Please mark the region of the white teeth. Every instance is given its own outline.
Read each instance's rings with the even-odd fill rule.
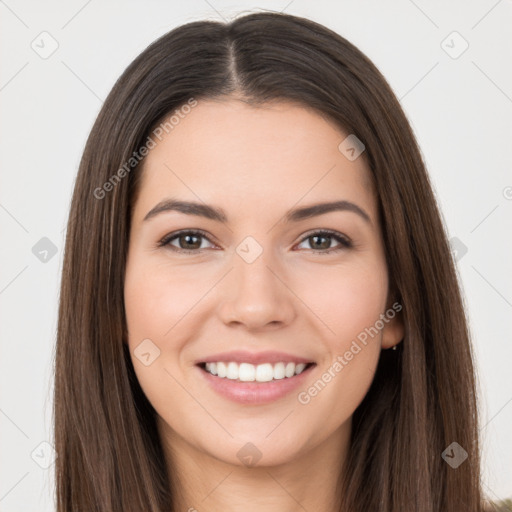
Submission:
[[[225,363],[221,362],[217,362],[219,363],[216,363],[217,375],[220,377],[225,378],[227,375],[227,369]]]
[[[261,364],[256,367],[256,378],[255,380],[259,382],[267,382],[272,380],[273,378],[273,368],[271,364],[267,363],[263,364]]]
[[[287,363],[285,370],[285,376],[288,378],[292,377],[295,373],[295,364],[291,362],[289,363]]]
[[[215,363],[206,363],[206,370],[210,373],[214,375],[217,375],[217,364]]]
[[[296,374],[300,374],[305,369],[306,365],[307,364],[301,363],[297,365],[296,364],[295,372]]]
[[[227,373],[226,377],[229,379],[234,380],[238,379],[238,366],[237,364],[233,362],[229,362],[227,366]]]
[[[246,363],[240,363],[238,371],[239,375],[238,376],[239,380],[244,381],[254,381],[256,377],[256,369],[254,365]]]
[[[276,379],[283,379],[285,376],[285,367],[284,363],[277,363],[274,365],[273,372],[273,378]]]
[[[205,370],[211,374],[216,375],[221,378],[227,378],[233,380],[239,380],[245,382],[268,382],[272,380],[279,380],[285,378],[290,378],[303,372],[307,365],[303,363],[296,364],[292,362],[286,363],[280,362],[273,365],[269,363],[254,365],[249,363],[223,362],[213,362],[205,364]]]

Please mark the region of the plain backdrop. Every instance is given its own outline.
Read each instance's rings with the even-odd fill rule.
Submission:
[[[479,374],[484,490],[493,501],[512,496],[512,342],[511,335],[512,285],[511,259],[512,205],[511,145],[512,141],[512,48],[510,37],[512,10],[511,0],[451,1],[322,1],[290,0],[232,2],[217,0],[191,0],[186,2],[73,0],[68,2],[0,0],[0,47],[1,169],[0,218],[1,234],[0,299],[1,311],[0,428],[1,434],[0,511],[54,511],[51,411],[52,403],[52,362],[56,330],[58,295],[67,214],[75,176],[85,141],[106,95],[128,64],[155,39],[180,24],[201,19],[228,20],[238,13],[260,10],[281,11],[313,19],[341,34],[367,54],[382,72],[398,96],[418,138],[456,255],[472,330]]]

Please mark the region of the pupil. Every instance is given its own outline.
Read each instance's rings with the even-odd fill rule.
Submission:
[[[328,249],[330,244],[328,236],[316,236],[318,235],[310,237],[314,240],[314,245],[320,248]],[[191,245],[195,248],[199,247],[197,241],[200,236],[194,235],[187,234],[189,235],[182,235],[181,238],[182,241],[185,240],[185,245]],[[325,243],[318,243],[318,239],[323,239]],[[190,241],[196,238],[196,242]],[[199,245],[200,248],[200,242]]]
[[[320,244],[321,248],[325,248],[327,249],[329,248],[329,244],[328,237],[324,236],[313,236],[314,241],[315,239],[315,243],[316,243],[318,239],[323,239],[327,241],[326,243],[322,244]]]
[[[190,247],[189,241],[194,247],[194,249],[197,245],[197,241],[195,244],[189,240],[194,238],[196,239],[200,238],[196,235],[182,235],[182,239],[184,239],[186,240],[185,244],[189,244],[189,247],[187,248],[191,248]]]

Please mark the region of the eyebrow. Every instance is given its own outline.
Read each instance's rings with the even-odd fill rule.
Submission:
[[[175,211],[185,214],[199,216],[226,224],[228,223],[228,218],[223,209],[202,203],[191,202],[172,199],[165,199],[160,202],[147,213],[143,220],[146,221],[164,212]],[[370,216],[360,207],[354,203],[344,200],[330,202],[317,204],[290,210],[284,216],[285,222],[296,222],[332,212],[337,211],[345,211],[352,212],[358,215],[371,225]]]

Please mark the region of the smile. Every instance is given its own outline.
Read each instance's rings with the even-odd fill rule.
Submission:
[[[263,363],[255,365],[248,363],[226,362],[222,361],[216,362],[198,363],[196,367],[209,388],[222,397],[231,401],[246,405],[261,405],[270,403],[289,396],[296,390],[304,387],[311,372],[316,367],[316,363],[295,363],[291,362]]]
[[[202,368],[209,373],[220,378],[240,381],[241,382],[269,382],[273,380],[278,380],[290,378],[300,374],[309,366],[314,363],[277,362],[276,364],[266,363],[256,365],[249,363],[238,363],[233,362],[215,362],[203,363]]]

